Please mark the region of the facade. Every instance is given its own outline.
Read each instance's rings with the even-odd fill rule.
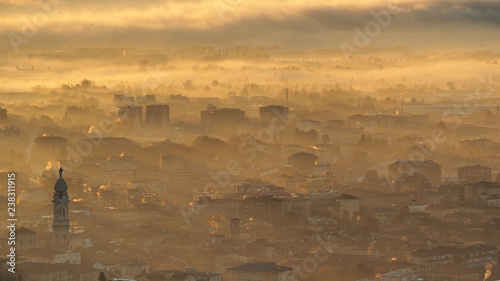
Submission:
[[[144,178],[146,179],[138,179],[133,181],[128,184],[130,188],[142,188],[150,192],[156,193],[157,194],[166,195],[167,193],[167,182],[161,180],[155,179],[150,179]]]
[[[389,178],[394,179],[400,177],[403,175],[414,175],[419,174],[425,176],[429,180],[431,184],[438,185],[441,183],[442,177],[442,172],[441,167],[442,166],[431,160],[415,161],[409,161],[398,159],[392,163],[387,167]]]
[[[4,125],[8,122],[8,118],[7,109],[2,109],[0,106],[0,125]]]
[[[459,183],[460,182],[472,183],[480,181],[489,182],[491,182],[492,176],[492,169],[488,167],[480,165],[476,165],[472,166],[466,166],[457,168],[457,174]]]
[[[141,281],[151,281],[155,280],[174,281],[221,281],[221,275],[216,273],[204,272],[200,272],[193,268],[188,268],[184,271],[178,270],[162,270],[157,272],[145,273],[139,275],[133,280]],[[125,280],[124,278],[119,280]],[[113,278],[109,280],[114,280]]]
[[[119,107],[118,116],[124,123],[126,127],[136,129],[140,128],[142,125],[142,107],[140,106],[132,105],[129,105],[125,106]]]
[[[447,264],[454,263],[454,256],[455,248],[449,247],[439,246],[432,249],[420,249],[410,254],[408,260],[413,263],[418,264],[422,270],[427,271],[435,267]]]
[[[212,105],[209,105],[206,110],[201,110],[201,125],[210,130],[210,131],[232,133],[237,133],[237,126],[247,120],[245,116],[245,111],[240,109],[232,108],[218,108]]]
[[[254,262],[252,263],[248,263],[238,266],[226,269],[224,280],[229,281],[295,281],[295,274],[294,269],[287,267],[278,265],[274,263],[266,262]]]
[[[464,267],[469,268],[482,268],[490,264],[496,264],[498,258],[497,254],[497,250],[495,248],[480,244],[476,244],[465,248],[459,249],[455,257],[455,263]]]
[[[17,249],[22,250],[26,250],[36,248],[36,232],[23,227],[22,227],[16,230],[16,238],[18,242],[16,243],[18,244]]]
[[[280,186],[276,186],[274,183],[270,183],[254,184],[246,182],[237,185],[236,188],[236,193],[246,194],[261,195],[278,195],[283,194],[285,188]]]
[[[65,150],[67,140],[63,137],[50,135],[45,135],[35,138],[34,142],[33,151],[33,157],[38,158],[44,162],[55,160],[59,160],[58,158]]]
[[[311,153],[303,152],[297,152],[299,153],[295,153],[287,158],[287,161],[289,165],[293,165],[293,170],[297,172],[299,172],[303,174],[308,175],[312,174],[315,164],[319,157]]]
[[[61,281],[93,281],[98,280],[99,271],[94,269],[90,266],[53,264],[36,262],[24,262],[18,264],[17,272],[20,272],[18,280],[27,281],[27,280],[48,281],[52,281],[56,280]]]
[[[495,264],[498,259],[497,251],[495,248],[480,244],[473,245],[463,248],[459,248],[439,246],[432,249],[420,249],[414,252],[409,255],[409,261],[420,265],[422,269],[427,271],[438,267],[447,268],[442,266],[450,264],[456,267],[468,269],[483,268],[488,265]]]
[[[147,105],[146,108],[145,123],[148,128],[159,129],[165,128],[169,123],[169,105]]]
[[[478,271],[463,267],[459,265],[453,264],[446,264],[437,267],[433,269],[426,273],[426,276],[429,281],[442,280],[456,281],[463,280],[478,280],[481,275]]]
[[[323,162],[331,163],[332,164],[336,162],[340,156],[340,150],[339,146],[331,144],[317,144],[313,146],[313,153],[318,156],[318,161]]]

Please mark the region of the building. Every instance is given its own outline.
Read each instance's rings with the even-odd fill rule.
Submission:
[[[44,134],[44,135],[35,138],[33,148],[32,154],[32,158],[38,159],[45,163],[49,161],[56,161],[64,157],[62,157],[65,151],[67,140],[63,137]]]
[[[429,281],[442,280],[454,281],[465,280],[478,280],[481,275],[478,271],[455,264],[444,264],[446,265],[441,265],[434,268],[425,274]]]
[[[287,124],[288,122],[288,107],[284,106],[276,105],[268,105],[270,106],[260,107],[259,110],[259,117],[261,122],[279,122],[273,124]],[[281,125],[278,126],[281,127]]]
[[[142,108],[141,106],[131,105],[126,105],[128,106],[123,106],[119,107],[118,116],[122,121],[126,127],[136,129],[140,128],[142,125]]]
[[[112,156],[107,158],[105,162],[100,166],[101,179],[108,181],[123,182],[127,182],[128,180],[135,179],[136,174],[138,167],[135,160],[135,156]]]
[[[498,143],[496,143],[491,140],[482,138],[478,138],[474,139],[464,139],[457,141],[457,147],[459,151],[462,156],[484,155],[488,155],[492,152],[497,152]],[[493,153],[496,154],[498,153]]]
[[[345,129],[346,126],[346,122],[344,120],[332,119],[327,121],[327,128],[330,129],[338,130],[339,129]]]
[[[455,263],[466,268],[483,268],[488,265],[492,264],[496,264],[498,257],[496,248],[488,246],[481,244],[476,244],[468,247],[462,248],[458,250],[455,256]]]
[[[321,126],[321,122],[317,120],[301,120],[297,122],[297,128],[302,131],[308,131],[312,130],[317,131],[319,130]]]
[[[8,122],[8,118],[7,109],[2,109],[0,106],[0,125],[4,125]]]
[[[276,263],[266,262],[253,262],[226,269],[224,280],[229,281],[295,281],[295,273],[294,269],[288,267],[277,265]]]
[[[221,275],[216,273],[204,272],[200,272],[193,268],[186,268],[186,271],[178,270],[163,270],[144,274],[140,274],[136,277],[138,281],[158,280],[167,281],[221,281]]]
[[[400,177],[396,178],[394,181],[394,185],[395,191],[402,192],[408,192],[419,191],[427,189],[431,187],[431,185],[427,177],[424,176],[419,174],[420,173],[416,173],[412,175],[404,174]]]
[[[339,217],[344,218],[342,219],[352,220],[356,218],[359,213],[360,209],[360,198],[351,195],[345,194],[341,195],[337,197],[337,202],[339,202]]]
[[[451,247],[438,246],[432,249],[420,249],[415,251],[409,255],[408,260],[413,263],[418,264],[422,270],[427,271],[435,267],[447,264],[450,264],[454,262],[454,258],[455,248]]]
[[[70,225],[69,222],[69,212],[68,205],[70,201],[67,192],[68,187],[62,176],[63,169],[59,168],[59,174],[60,176],[54,187],[54,193],[52,202],[53,204],[53,222],[52,226],[53,230],[53,250],[60,251],[64,251],[68,250]]]
[[[209,105],[206,110],[201,110],[201,125],[211,131],[217,132],[228,133],[236,133],[238,125],[248,120],[247,119],[243,110],[234,108],[218,108],[212,105]]]
[[[331,144],[317,144],[312,147],[313,148],[313,152],[317,157],[318,155],[318,161],[323,162],[331,163],[332,164],[336,162],[340,157],[340,150],[339,146]]]
[[[165,128],[169,123],[169,105],[147,105],[146,110],[145,123],[148,128],[159,129]]]
[[[146,95],[144,96],[139,96],[135,97],[136,104],[141,106],[143,105],[150,104],[154,104],[157,102],[156,97],[155,95]]]
[[[409,126],[418,126],[424,124],[428,121],[428,117],[424,115],[396,115],[378,114],[374,115],[362,114],[358,114],[347,117],[346,123],[347,127],[356,128],[360,128],[362,127],[369,130],[392,130],[405,128]]]
[[[500,184],[495,182],[476,182],[474,183],[468,183],[464,185],[464,200],[466,201],[475,202],[482,198],[494,196],[500,194]]]
[[[186,271],[174,270],[165,271],[166,276],[166,280],[174,280],[195,281],[221,281],[221,275],[216,273],[204,272],[200,272],[198,271],[194,268],[186,268]]]
[[[201,217],[205,217],[217,215],[221,215],[226,217],[230,217],[239,216],[240,206],[240,200],[228,199],[213,199],[205,197],[201,197],[203,198],[199,198],[194,202],[193,207],[196,213],[200,215]]]
[[[245,111],[235,108],[218,108],[215,106],[210,104],[206,110],[201,110],[201,125],[211,131],[220,132],[232,133],[236,133],[238,125],[248,120],[245,116]]]
[[[28,229],[24,227],[22,227],[16,230],[17,249],[23,251],[21,250],[26,250],[36,248],[36,232]]]
[[[410,267],[408,268],[394,270],[387,272],[381,274],[380,281],[408,281],[417,280],[418,276],[418,271],[415,270]]]
[[[255,184],[247,182],[243,182],[243,183],[237,185],[236,188],[236,192],[239,193],[251,193],[260,192],[267,193],[280,191],[284,191],[284,187],[277,186],[273,183],[266,182],[261,184]]]
[[[240,219],[236,218],[232,218],[231,220],[230,218],[230,224],[231,234],[232,236],[241,234],[240,233]]]
[[[383,206],[371,206],[366,208],[366,212],[370,215],[370,217],[376,220],[381,223],[389,223],[393,221],[400,213],[400,210],[396,208],[387,207]]]
[[[492,169],[488,167],[480,165],[474,165],[472,166],[468,166],[458,167],[457,170],[458,181],[461,182],[473,183],[478,181],[491,182],[492,176]]]
[[[288,163],[289,165],[293,165],[293,170],[300,173],[308,175],[312,174],[313,169],[317,160],[318,160],[318,156],[315,155],[311,153],[303,152],[297,152],[299,153],[295,153],[287,158]]]
[[[18,264],[16,270],[19,274],[19,280],[38,280],[42,281],[49,280],[90,280],[88,281],[98,280],[99,270],[93,269],[91,265],[80,265],[56,264],[33,262],[24,262]]]
[[[477,268],[483,268],[488,265],[495,264],[498,258],[497,251],[495,248],[481,244],[477,244],[462,248],[439,246],[432,249],[420,249],[414,252],[409,255],[409,261],[420,265],[423,270],[429,270],[446,265],[451,264],[456,267],[460,267],[468,269]]]
[[[425,176],[429,180],[431,184],[436,185],[440,185],[442,178],[442,172],[441,167],[442,166],[431,160],[415,161],[408,161],[399,159],[391,163],[387,168],[389,177],[393,180],[405,174],[408,175],[412,175],[419,174]]]
[[[167,194],[167,182],[161,180],[150,178],[146,178],[142,179],[138,179],[128,183],[129,188],[142,188],[148,191],[156,194],[165,195]]]

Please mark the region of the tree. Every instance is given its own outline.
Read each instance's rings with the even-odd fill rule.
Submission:
[[[86,79],[83,79],[81,82],[81,87],[88,88],[94,86],[94,82],[90,80]]]
[[[191,80],[186,80],[183,84],[183,85],[185,89],[186,90],[190,91],[191,90],[194,88],[193,83]]]
[[[104,272],[100,272],[100,273],[98,281],[107,281],[107,280],[105,276]]]
[[[144,60],[146,59],[140,61],[140,68],[139,66],[140,71],[145,71],[147,66],[148,66],[148,60]]]

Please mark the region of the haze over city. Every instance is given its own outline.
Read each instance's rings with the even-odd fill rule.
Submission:
[[[491,281],[500,280],[498,261],[500,246],[500,97],[499,42],[500,2],[483,0],[391,1],[298,1],[188,0],[184,1],[0,0],[0,189],[0,254],[0,281],[88,280],[183,281]]]

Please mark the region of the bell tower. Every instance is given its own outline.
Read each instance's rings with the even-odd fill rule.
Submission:
[[[60,167],[59,172],[60,176],[54,187],[53,204],[53,222],[52,226],[53,230],[53,250],[60,251],[65,251],[68,249],[69,233],[70,227],[68,214],[69,214],[68,206],[69,202],[69,198],[67,192],[68,187],[62,176],[63,169]]]

